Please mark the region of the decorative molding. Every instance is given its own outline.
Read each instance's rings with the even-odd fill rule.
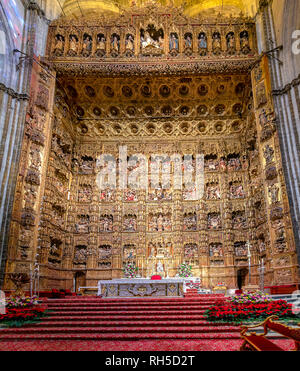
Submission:
[[[53,63],[53,67],[57,72],[59,74],[70,74],[78,76],[86,76],[95,74],[105,76],[110,76],[123,75],[121,76],[140,75],[142,76],[146,73],[150,75],[176,75],[185,74],[214,73],[234,73],[249,72],[257,61],[256,57],[252,58],[247,58],[231,60],[204,60],[200,62],[184,61],[170,61],[170,59],[163,61],[150,61],[137,63],[127,62],[118,63],[110,61],[106,62],[86,63],[81,60],[81,63],[60,61],[62,62],[56,61]]]

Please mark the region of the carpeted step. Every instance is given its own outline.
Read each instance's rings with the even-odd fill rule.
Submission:
[[[118,331],[115,333],[108,334],[101,333],[103,334],[97,333],[95,334],[87,332],[81,333],[64,333],[48,334],[50,333],[42,334],[26,334],[18,335],[17,339],[20,340],[57,340],[55,341],[64,340],[131,340],[154,339],[158,340],[163,339],[182,339],[186,340],[191,339],[240,339],[240,335],[239,332],[222,332],[218,333],[214,332],[204,333],[192,333],[188,332],[180,333],[162,333],[164,332],[156,333],[140,333],[142,332],[134,333],[119,333]],[[16,339],[16,334],[0,334],[0,341]]]
[[[171,304],[175,302],[182,303],[188,303],[192,301],[204,302],[213,303],[217,300],[223,300],[225,296],[221,297],[210,298],[206,295],[200,295],[196,298],[185,299],[184,297],[168,298],[109,298],[83,298],[61,299],[48,299],[43,301],[46,303],[55,303],[59,304],[68,303],[115,303],[119,304],[126,303],[140,303],[138,304],[147,303],[155,303],[153,302],[162,303],[166,303]]]
[[[232,332],[236,332],[240,333],[239,327],[227,326],[212,326],[208,327],[200,326],[175,326],[171,327],[163,326],[156,326],[158,325],[150,327],[140,326],[141,327],[122,326],[112,327],[114,326],[106,327],[91,327],[87,328],[77,327],[64,327],[62,326],[54,328],[50,327],[37,327],[15,328],[8,328],[0,330],[0,338],[8,334],[24,335],[45,334],[59,334],[61,333],[68,334],[77,333],[75,334],[84,333],[100,333],[98,334],[107,333],[116,333],[120,334],[137,333],[174,333],[178,334],[183,333],[209,333]]]
[[[100,320],[96,321],[86,320],[68,320],[68,321],[61,319],[60,321],[56,320],[50,321],[48,317],[47,319],[42,322],[35,324],[34,327],[57,327],[61,326],[66,327],[107,327],[111,326],[115,327],[120,326],[159,326],[161,321],[147,320],[148,319],[140,320],[134,320],[128,319],[127,321],[123,320],[114,320],[116,321],[108,320]],[[166,327],[173,326],[201,326],[208,327],[213,325],[212,324],[203,319],[204,320],[164,320],[163,323]],[[217,327],[220,326],[224,326],[224,324],[214,323],[213,326]],[[32,325],[28,325],[23,328],[32,327]]]
[[[157,310],[161,312],[163,311],[167,311],[171,310],[175,311],[185,309],[183,310],[190,311],[206,309],[212,307],[209,305],[189,305],[181,306],[183,305],[173,306],[160,306],[150,305],[144,306],[146,305],[125,306],[121,305],[119,306],[110,307],[102,306],[104,307],[98,306],[82,306],[74,307],[64,306],[66,307],[58,306],[48,306],[49,309],[57,311],[67,311],[71,310],[75,312],[76,311],[102,310],[103,311],[117,311],[115,310],[137,311],[149,310],[153,311]]]
[[[50,315],[44,320],[51,321],[119,321],[144,320],[165,321],[169,319],[172,320],[204,320],[206,316],[202,315],[159,315],[161,316],[153,315],[137,315],[133,316],[123,315],[116,315],[112,316],[106,315],[99,316],[83,315],[79,316],[75,315],[65,316],[58,316],[50,313]]]
[[[193,315],[191,314],[198,315],[203,314],[207,311],[203,310],[198,310],[188,311],[184,310],[178,311],[174,310],[164,311],[155,310],[157,311],[125,311],[121,310],[109,311],[91,311],[93,310],[87,311],[57,311],[50,312],[49,315],[71,316],[72,315],[95,315],[99,316],[104,315],[125,315],[133,317],[133,316],[140,315],[158,315],[156,316],[165,315]]]
[[[110,308],[119,307],[162,307],[160,308],[167,307],[181,307],[184,305],[185,307],[206,306],[208,307],[213,305],[215,303],[203,302],[199,302],[197,301],[191,302],[184,303],[184,304],[176,302],[172,303],[161,303],[157,302],[151,303],[146,302],[148,303],[143,302],[139,303],[96,303],[92,302],[88,303],[47,303],[48,307],[58,307],[62,308],[66,307],[70,308],[83,307],[112,307]]]

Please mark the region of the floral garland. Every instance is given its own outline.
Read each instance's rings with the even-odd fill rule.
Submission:
[[[124,274],[125,278],[136,278],[138,273],[138,268],[137,268],[135,263],[133,262],[127,262],[124,268],[123,269]]]
[[[178,273],[179,277],[183,278],[187,278],[192,276],[192,266],[186,263],[182,263],[178,268]]]

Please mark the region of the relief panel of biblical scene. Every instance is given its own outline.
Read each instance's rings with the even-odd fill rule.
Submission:
[[[211,243],[209,246],[209,256],[212,257],[223,257],[223,247],[221,243]]]
[[[99,225],[99,232],[113,232],[113,216],[111,215],[102,215],[100,216]]]
[[[196,231],[197,229],[197,217],[196,213],[186,213],[184,214],[183,225],[183,231]]]
[[[240,199],[245,198],[245,192],[243,188],[243,185],[238,182],[230,182],[229,185],[229,197],[232,199]]]
[[[149,216],[149,231],[152,232],[170,232],[172,229],[172,222],[171,217],[172,219],[171,213],[165,213],[167,214],[159,213],[150,213]]]
[[[136,232],[137,230],[137,216],[133,214],[128,214],[123,217],[123,231],[126,232]]]
[[[240,257],[247,257],[248,252],[246,244],[246,242],[235,242],[234,244],[234,248],[235,256]]]
[[[209,213],[207,219],[207,226],[209,230],[213,230],[220,229],[221,227],[221,215],[218,213]]]
[[[136,248],[134,244],[127,244],[123,246],[123,260],[124,262],[129,261],[134,261],[136,258]]]

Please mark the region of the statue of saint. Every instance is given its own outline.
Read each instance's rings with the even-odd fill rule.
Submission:
[[[78,50],[78,42],[75,36],[73,35],[70,36],[69,50],[69,54],[72,55],[76,55]]]
[[[178,47],[178,39],[174,33],[172,33],[170,37],[170,41],[169,44],[170,50],[176,49],[177,51]]]
[[[133,53],[134,49],[134,41],[132,35],[128,35],[128,36],[125,43],[126,45],[126,50],[132,51]]]
[[[162,263],[160,262],[162,261],[158,261],[157,266],[157,273],[164,273],[164,267]]]

